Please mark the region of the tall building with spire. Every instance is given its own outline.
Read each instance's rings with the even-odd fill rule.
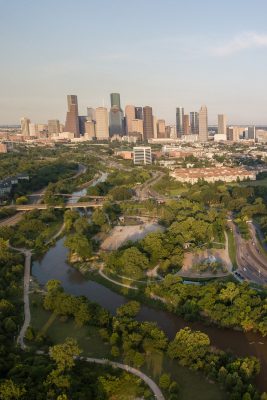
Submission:
[[[182,107],[177,107],[176,110],[176,123],[177,137],[180,138],[184,133],[184,128],[183,124],[184,120],[184,108]]]
[[[202,142],[207,142],[208,140],[208,114],[207,107],[205,106],[201,106],[199,113],[199,141]]]
[[[73,133],[75,138],[76,138],[80,137],[78,113],[78,103],[77,96],[75,95],[68,95],[67,97],[68,109],[66,117],[65,130],[67,132],[69,132]]]
[[[154,137],[154,121],[153,117],[152,108],[149,106],[145,106],[143,109],[143,139],[146,140],[150,139]]]

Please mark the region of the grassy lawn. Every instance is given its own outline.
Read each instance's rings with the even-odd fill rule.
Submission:
[[[167,357],[159,354],[154,354],[150,357],[146,358],[146,365],[141,369],[149,376],[156,381],[163,372],[168,373],[171,375],[172,380],[176,381],[180,388],[179,400],[221,400],[225,399],[225,394],[221,390],[216,383],[212,383],[205,379],[202,374],[190,370],[179,365],[176,360],[171,360]]]
[[[229,253],[230,258],[233,266],[233,270],[235,270],[237,269],[236,254],[236,247],[233,233],[231,230],[227,230],[228,241]]]
[[[80,347],[83,351],[83,355],[100,358],[111,358],[110,353],[110,345],[104,343],[100,336],[96,327],[92,326],[86,326],[79,328],[75,325],[74,321],[70,319],[65,320],[52,314],[48,311],[44,310],[42,306],[42,296],[39,294],[31,294],[31,302],[32,326],[35,332],[46,333],[54,344],[61,343],[67,337],[72,337],[76,339]],[[181,390],[179,399],[183,400],[223,400],[225,397],[218,385],[212,383],[205,379],[203,375],[189,370],[189,369],[179,366],[177,362],[169,359],[169,358],[158,353],[147,356],[145,364],[141,369],[154,380],[158,381],[159,376],[164,372],[170,373],[173,379],[178,383]]]
[[[68,337],[72,337],[76,339],[80,347],[83,351],[83,355],[102,358],[107,358],[110,354],[110,346],[104,343],[98,333],[98,327],[90,326],[77,327],[72,319],[65,319],[58,317],[56,317],[48,311],[44,310],[42,306],[42,297],[38,294],[31,294],[31,312],[32,318],[31,325],[36,333],[39,334],[45,333],[51,340],[55,344],[63,342]],[[33,306],[33,302],[37,304]]]

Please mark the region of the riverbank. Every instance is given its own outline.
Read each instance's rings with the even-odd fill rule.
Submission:
[[[110,356],[111,345],[101,339],[98,328],[90,325],[89,326],[77,327],[72,319],[57,317],[50,321],[51,313],[43,309],[42,304],[42,295],[34,293],[31,297],[32,326],[36,334],[43,331],[47,335],[48,341],[52,340],[53,344],[62,343],[68,337],[72,337],[76,339],[80,348],[83,350],[83,356],[92,358],[96,357],[105,359],[110,358],[115,361],[123,362],[123,358],[115,359]],[[168,357],[157,354],[147,355],[144,366],[139,369],[155,381],[157,381],[162,373],[169,373],[178,384],[180,388],[179,395],[181,400],[215,400],[221,400],[225,399],[223,391],[218,386],[204,378],[202,373],[192,371],[187,368],[182,367],[175,361],[170,360]],[[40,349],[40,343],[29,342],[34,349]]]
[[[210,338],[212,345],[218,348],[226,351],[230,350],[235,354],[239,356],[255,356],[259,358],[262,366],[262,370],[257,380],[257,385],[260,390],[267,390],[267,383],[265,377],[265,372],[267,369],[267,340],[252,332],[245,333],[228,329],[224,329],[208,325],[200,321],[194,322],[187,321],[167,311],[165,305],[157,300],[148,300],[144,297],[139,292],[124,288],[120,289],[110,282],[103,282],[101,277],[97,274],[90,276],[90,280],[86,279],[81,273],[66,262],[68,255],[68,249],[64,248],[63,238],[56,242],[55,247],[51,247],[42,259],[33,263],[32,274],[41,285],[45,285],[48,280],[57,279],[61,281],[63,287],[68,293],[76,295],[85,296],[90,300],[99,304],[113,314],[119,306],[127,302],[127,299],[134,299],[139,301],[143,304],[137,318],[140,321],[152,321],[157,323],[158,325],[167,335],[171,339],[175,336],[176,332],[187,326],[194,330],[200,330],[207,334]],[[134,293],[138,293],[138,298]]]

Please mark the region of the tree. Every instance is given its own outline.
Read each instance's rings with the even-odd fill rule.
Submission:
[[[25,389],[22,385],[18,385],[14,383],[11,379],[9,379],[0,383],[0,399],[3,400],[15,400],[23,398],[26,393]]]
[[[70,370],[75,364],[74,357],[80,356],[81,352],[81,351],[78,346],[76,340],[72,338],[67,338],[64,343],[60,344],[54,346],[49,348],[49,354],[50,358],[56,362],[57,367],[58,371],[62,372]]]
[[[140,303],[136,301],[131,301],[119,307],[116,312],[118,317],[126,317],[133,318],[137,315],[140,310]]]
[[[92,245],[90,241],[86,238],[86,236],[75,233],[77,234],[72,234],[68,235],[64,242],[65,246],[69,248],[72,253],[76,254],[83,259],[83,260],[91,257],[92,255]]]
[[[237,286],[233,282],[229,282],[228,284],[227,282],[226,288],[223,288],[220,293],[219,295],[220,299],[227,302],[230,301],[231,305],[232,303],[234,298],[239,295],[239,290]]]
[[[168,353],[171,358],[177,358],[180,364],[184,366],[189,366],[194,369],[198,369],[203,367],[203,362],[206,355],[209,349],[210,342],[209,337],[205,334],[199,331],[192,331],[189,327],[185,327],[187,328],[182,329],[176,334],[175,338],[169,345],[168,349]]]
[[[165,373],[163,374],[162,374],[159,380],[159,385],[162,389],[167,390],[169,387],[171,382],[170,375]]]

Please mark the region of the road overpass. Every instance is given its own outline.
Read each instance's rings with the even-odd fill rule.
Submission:
[[[74,203],[56,204],[57,205],[49,204],[33,204],[21,205],[17,205],[11,206],[18,211],[25,211],[40,210],[44,210],[52,208],[55,209],[66,209],[87,208],[99,208],[103,206],[103,202],[76,202],[78,203]]]

